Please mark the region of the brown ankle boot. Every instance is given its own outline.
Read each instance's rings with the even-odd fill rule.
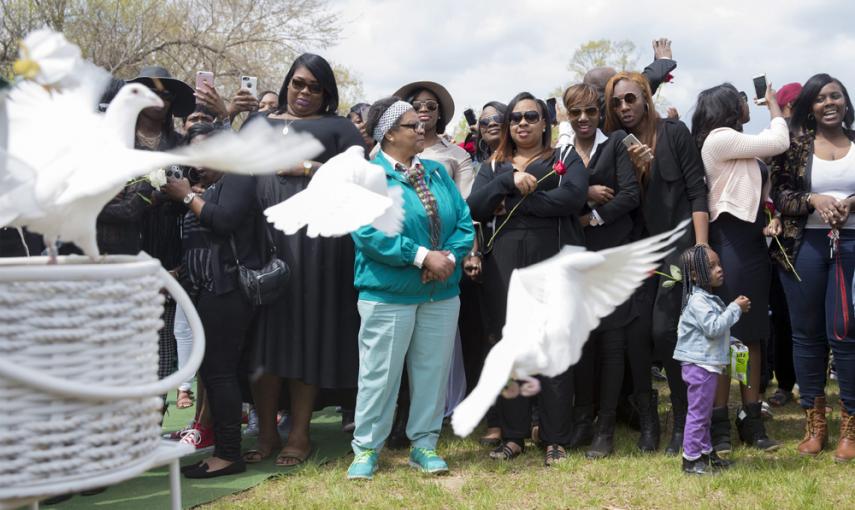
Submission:
[[[841,415],[840,436],[836,452],[833,459],[837,462],[847,462],[855,458],[855,415],[850,415],[841,401]]]
[[[815,398],[814,407],[806,410],[805,436],[798,446],[798,452],[803,455],[817,455],[825,448],[828,438],[826,411],[826,398],[823,396]]]

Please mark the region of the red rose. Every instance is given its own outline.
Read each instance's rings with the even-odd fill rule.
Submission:
[[[563,162],[564,161],[557,161],[553,166],[553,170],[557,175],[562,176],[566,173],[566,167]]]
[[[668,73],[663,79],[663,83],[671,83],[674,77],[671,73]]]
[[[773,201],[769,200],[766,200],[764,206],[767,211],[773,216],[775,216],[776,210],[775,206]]]
[[[462,142],[458,145],[470,154],[475,154],[476,149],[475,144],[475,143],[471,141],[466,141],[468,142]]]

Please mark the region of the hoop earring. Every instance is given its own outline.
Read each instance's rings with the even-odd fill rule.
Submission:
[[[815,115],[813,113],[809,113],[807,117],[809,121],[815,121]]]

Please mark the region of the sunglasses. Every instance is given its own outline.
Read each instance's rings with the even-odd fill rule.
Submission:
[[[423,107],[430,111],[436,111],[439,105],[437,101],[431,100],[424,101],[414,101],[411,103],[413,107],[416,111],[420,111]]]
[[[568,115],[570,119],[576,119],[580,118],[583,112],[589,118],[597,116],[599,112],[599,108],[595,106],[590,106],[585,108],[572,108],[568,109]]]
[[[400,124],[398,127],[402,128],[411,129],[415,132],[422,131],[424,131],[426,125],[422,122],[418,122],[416,123]]]
[[[541,120],[541,114],[537,111],[531,110],[524,112],[510,112],[509,119],[511,124],[518,124],[524,119],[529,124],[535,124]]]
[[[293,90],[299,92],[307,88],[310,94],[319,94],[323,91],[322,87],[319,83],[315,82],[308,82],[300,78],[292,78],[290,85]]]
[[[632,105],[638,100],[638,96],[633,93],[627,93],[622,97],[616,96],[612,97],[611,103],[614,108],[619,108],[624,101],[628,105]]]
[[[479,120],[479,126],[486,127],[493,123],[501,125],[503,122],[503,116],[500,114],[493,114],[495,115],[484,117]]]

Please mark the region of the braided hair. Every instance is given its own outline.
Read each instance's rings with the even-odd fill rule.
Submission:
[[[697,286],[709,291],[711,287],[710,263],[708,252],[709,248],[703,245],[698,245],[686,249],[681,255],[680,259],[682,274],[682,284],[683,290],[682,307],[685,307],[692,292],[695,286]]]

